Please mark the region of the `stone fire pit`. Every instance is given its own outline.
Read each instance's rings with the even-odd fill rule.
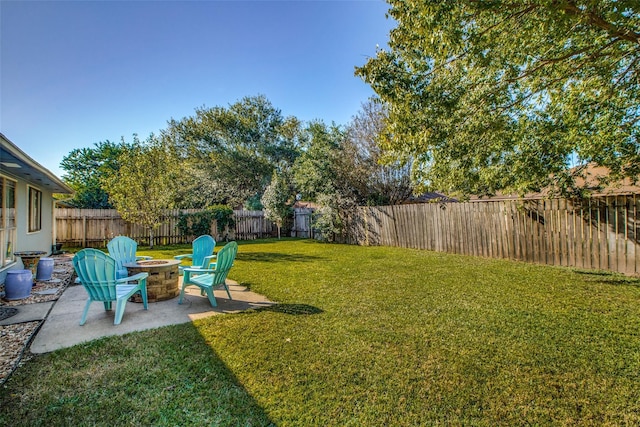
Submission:
[[[166,300],[176,297],[179,293],[179,271],[178,267],[180,260],[168,259],[166,260],[150,260],[140,261],[133,263],[123,264],[127,269],[130,277],[143,271],[149,274],[147,281],[147,292],[148,302],[154,302]],[[142,302],[140,295],[136,295],[132,298],[134,302]]]

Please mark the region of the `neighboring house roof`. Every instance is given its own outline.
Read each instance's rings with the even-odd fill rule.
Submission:
[[[422,203],[439,203],[454,202],[458,202],[458,200],[454,198],[451,198],[441,193],[435,192],[427,192],[420,195],[411,197],[403,204]]]
[[[55,203],[55,207],[60,208],[75,208],[75,206],[69,203],[68,202],[67,200],[63,200],[57,199],[54,198]]]
[[[1,169],[7,173],[31,183],[41,186],[55,193],[73,193],[73,190],[60,179],[47,169],[38,163],[25,153],[0,132],[0,163]]]
[[[293,206],[293,208],[298,208],[317,209],[318,207],[318,205],[316,203],[307,201],[296,201]]]
[[[585,178],[580,177],[576,179],[576,184],[580,187],[584,186],[593,191],[593,195],[598,195],[602,196],[624,194],[640,194],[640,186],[638,182],[634,182],[629,178],[603,185],[600,189],[602,179],[608,177],[609,173],[609,169],[603,166],[597,166],[593,164],[588,164],[585,169]]]
[[[577,187],[586,189],[590,191],[592,196],[612,196],[619,195],[640,194],[640,186],[637,182],[633,182],[629,177],[622,180],[603,184],[603,178],[607,178],[609,174],[609,168],[602,166],[598,166],[594,164],[587,164],[581,171],[578,167],[573,169],[576,174],[575,182]],[[536,193],[529,193],[522,197],[512,194],[505,194],[499,193],[491,197],[482,197],[472,196],[470,201],[492,201],[522,199],[541,199],[549,196],[549,191],[544,189]]]

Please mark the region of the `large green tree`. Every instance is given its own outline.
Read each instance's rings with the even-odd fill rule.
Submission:
[[[411,164],[409,158],[399,159],[389,158],[380,148],[378,141],[379,137],[384,134],[384,128],[387,117],[387,106],[374,97],[361,104],[360,109],[347,126],[344,139],[341,144],[342,155],[338,157],[341,173],[340,182],[347,185],[359,205],[382,205],[395,204],[405,201],[412,195],[411,174]]]
[[[291,216],[292,212],[293,191],[289,182],[290,180],[286,171],[279,171],[274,170],[270,184],[266,188],[261,198],[261,202],[264,212],[266,218],[276,223],[278,230],[278,238],[281,238],[281,229],[284,221]]]
[[[339,159],[342,154],[340,145],[345,131],[335,124],[328,125],[321,121],[309,122],[304,131],[305,136],[302,145],[302,153],[295,163],[293,170],[293,180],[296,191],[306,200],[315,201],[319,194],[334,194],[337,190],[339,178]]]
[[[164,144],[157,138],[152,135],[143,142],[134,137],[134,142],[131,148],[123,152],[118,159],[121,165],[119,169],[103,179],[103,185],[109,195],[110,201],[118,211],[124,220],[141,225],[149,231],[149,246],[153,248],[154,232],[162,223],[165,209],[174,208],[177,178],[179,174],[179,166],[176,156],[171,147]]]
[[[412,194],[409,159],[386,161],[386,155],[377,144],[380,135],[383,131],[387,113],[385,105],[377,99],[371,99],[362,104],[361,108],[347,126],[328,125],[321,121],[315,121],[308,124],[304,130],[304,140],[302,153],[295,163],[293,178],[296,188],[305,200],[317,201],[320,195],[340,195],[358,205],[396,204],[405,200]]]
[[[74,191],[73,198],[67,201],[77,208],[96,209],[109,209],[113,207],[109,202],[108,194],[102,187],[102,181],[104,177],[118,170],[120,166],[118,159],[121,153],[131,148],[124,140],[118,143],[107,141],[97,143],[92,147],[75,149],[62,159],[61,167],[65,172],[63,179]]]
[[[574,178],[582,169],[571,167],[591,162],[611,168],[611,179],[627,176],[636,178],[640,172],[640,3],[636,0],[541,0],[537,1],[507,0],[414,1],[390,0],[389,14],[398,24],[391,32],[388,49],[379,49],[377,55],[356,71],[389,106],[389,117],[381,145],[388,153],[414,157],[418,180],[430,188],[467,194],[490,194],[500,190],[514,190],[522,193],[548,186],[566,192],[574,187]]]
[[[285,117],[263,95],[251,97],[246,97],[228,107],[197,108],[195,116],[170,121],[163,135],[177,147],[183,158],[188,159],[191,167],[206,171],[206,179],[215,188],[210,188],[210,193],[215,195],[215,200],[209,200],[210,204],[222,203],[232,205],[241,204],[253,196],[259,197],[269,183],[274,169],[281,162],[291,164],[299,154],[299,140],[301,124],[295,117]]]

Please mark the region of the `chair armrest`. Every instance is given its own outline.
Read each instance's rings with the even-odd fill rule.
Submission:
[[[154,258],[150,256],[136,256],[136,260],[150,260]]]
[[[184,272],[193,273],[210,273],[215,272],[215,269],[209,268],[191,267],[187,267],[183,269]]]
[[[193,256],[193,254],[185,254],[181,255],[178,255],[174,256],[174,260],[175,259],[181,260],[187,258],[192,258]]]
[[[129,277],[118,279],[117,278],[116,283],[127,283],[133,281],[139,281],[148,277],[149,273],[145,272],[142,272],[135,275]]]

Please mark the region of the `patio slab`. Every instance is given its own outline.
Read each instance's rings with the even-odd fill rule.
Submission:
[[[12,325],[12,324],[44,320],[51,309],[54,302],[50,301],[51,302],[46,302],[11,306],[19,311],[16,314],[0,321],[0,326]]]
[[[186,288],[184,302],[178,305],[178,297],[148,304],[148,310],[144,310],[142,303],[128,302],[120,325],[113,325],[115,310],[105,311],[102,303],[96,302],[91,304],[85,325],[80,327],[79,323],[88,295],[83,287],[79,285],[69,286],[57,301],[31,344],[30,351],[34,353],[45,353],[64,348],[106,336],[122,335],[130,332],[189,322],[201,318],[227,313],[234,313],[250,309],[273,305],[264,296],[254,293],[232,281],[226,280],[232,296],[231,301],[224,290],[214,291],[218,307],[211,307],[207,297],[200,295],[199,288],[193,286]]]

